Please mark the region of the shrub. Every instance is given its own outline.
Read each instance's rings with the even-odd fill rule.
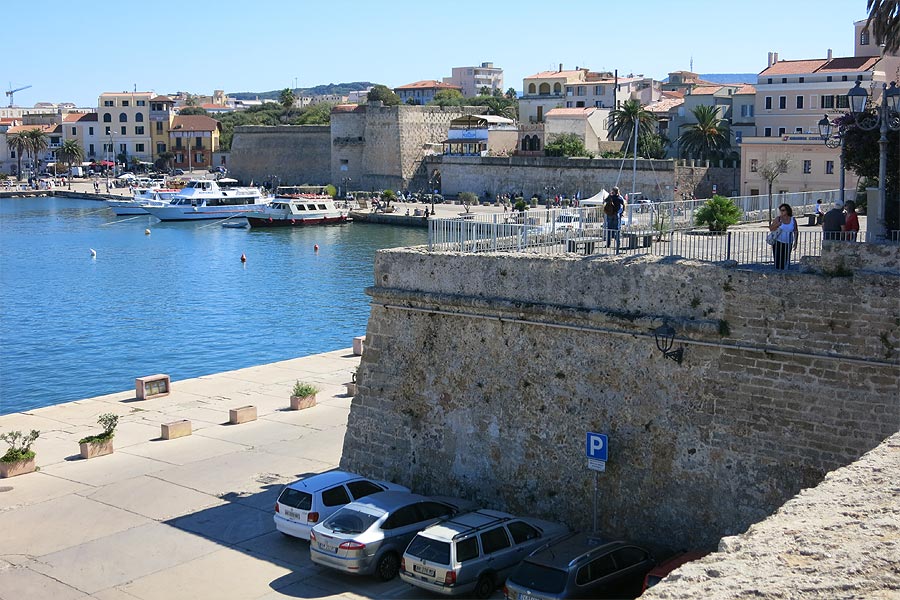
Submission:
[[[299,397],[306,397],[314,395],[320,390],[312,384],[304,382],[300,382],[298,379],[294,385],[292,391],[292,396]]]
[[[104,442],[114,437],[114,431],[118,423],[119,416],[112,413],[104,413],[98,416],[98,422],[103,428],[103,433],[86,437],[79,440],[79,443],[85,443]]]
[[[8,463],[31,459],[35,457],[35,453],[30,448],[41,433],[37,430],[32,430],[28,435],[24,434],[20,431],[16,430],[0,435],[0,440],[6,442],[10,446],[6,453],[0,458],[0,462],[4,462]]]
[[[714,195],[712,199],[708,200],[705,204],[698,209],[695,214],[695,223],[698,225],[708,225],[710,230],[714,232],[725,232],[729,226],[738,223],[743,215],[742,209],[736,205],[731,199],[718,195]]]

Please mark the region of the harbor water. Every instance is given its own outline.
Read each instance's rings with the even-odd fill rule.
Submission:
[[[425,244],[425,229],[363,224],[260,230],[224,228],[216,221],[162,223],[149,215],[135,218],[117,217],[97,201],[48,197],[0,200],[0,415],[130,389],[138,376],[165,373],[177,380],[349,347],[354,336],[364,335],[370,307],[363,288],[372,284],[374,254],[377,249]]]

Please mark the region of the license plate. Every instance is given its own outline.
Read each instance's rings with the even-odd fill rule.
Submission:
[[[318,542],[318,548],[323,551],[330,552],[337,552],[337,547],[335,546],[330,546],[327,544],[323,542]]]
[[[284,509],[285,516],[293,520],[300,521],[306,521],[306,516],[297,511],[290,509]]]
[[[431,577],[435,577],[435,569],[417,564],[413,563],[413,571]]]

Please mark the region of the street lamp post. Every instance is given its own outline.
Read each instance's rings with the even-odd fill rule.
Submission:
[[[818,123],[819,133],[825,144],[829,148],[836,148],[840,147],[840,179],[839,200],[842,207],[844,205],[845,197],[845,169],[844,148],[845,132],[843,127],[839,127],[837,131],[833,131],[833,126],[827,114]]]
[[[864,112],[868,101],[868,93],[861,85],[861,81],[857,80],[854,87],[848,92],[852,120],[852,125],[869,132],[880,127],[879,148],[879,181],[880,211],[878,227],[883,228],[886,215],[887,203],[886,185],[887,169],[887,134],[889,130],[900,131],[900,112],[898,112],[898,101],[900,101],[900,90],[895,81],[891,81],[889,88],[887,83],[882,83],[882,94],[880,106],[874,106],[875,115]],[[886,232],[882,229],[881,234]]]

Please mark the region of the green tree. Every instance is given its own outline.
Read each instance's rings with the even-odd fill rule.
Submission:
[[[581,137],[573,133],[556,134],[545,146],[544,150],[546,156],[577,157],[584,157],[593,158],[594,155],[585,148],[584,141]]]
[[[40,170],[40,155],[46,151],[49,146],[49,141],[47,135],[39,128],[34,128],[26,131],[28,146],[28,150],[32,160],[33,167],[36,173]]]
[[[293,107],[296,100],[296,97],[293,91],[289,88],[284,88],[280,93],[279,98],[279,102],[285,109],[289,109]]]
[[[157,159],[154,163],[157,169],[162,170],[167,172],[172,169],[172,162],[175,158],[175,154],[170,151],[164,151],[159,154]]]
[[[878,129],[867,131],[857,127],[845,127],[841,128],[844,139],[844,159],[846,168],[861,178],[877,181],[879,173],[880,149],[878,143],[881,134]],[[887,162],[885,188],[887,201],[885,218],[891,230],[900,229],[900,131],[887,131]],[[836,122],[839,126],[854,120],[851,116],[838,117]]]
[[[639,151],[639,155],[649,158],[656,159],[662,159],[666,157],[667,148],[671,142],[665,135],[657,133],[639,133],[638,145]]]
[[[449,106],[459,106],[463,105],[465,100],[461,92],[455,89],[447,89],[436,92],[433,100],[428,105],[435,105],[444,107]]]
[[[317,103],[306,108],[293,120],[291,124],[308,125],[328,125],[330,121],[331,112],[335,105],[331,103]]]
[[[195,95],[188,93],[185,96],[184,105],[188,107],[199,107],[199,101]]]
[[[68,139],[63,142],[61,146],[57,151],[57,157],[59,161],[66,165],[68,176],[68,186],[71,190],[71,165],[76,162],[80,164],[84,156],[84,151],[75,139]]]
[[[179,110],[179,115],[185,115],[183,116],[194,115],[209,116],[209,114],[206,110],[201,107],[197,106],[188,106]]]
[[[479,95],[487,96],[491,95],[491,89],[487,86],[482,86],[479,91]]]
[[[495,115],[515,120],[517,117],[517,102],[501,97],[489,97],[486,100],[484,105],[488,107],[488,114]]]
[[[401,104],[401,100],[399,96],[387,87],[381,84],[375,84],[369,91],[367,96],[368,102],[377,101],[381,101],[386,106],[395,106]]]
[[[470,207],[474,205],[478,204],[478,197],[475,193],[471,192],[463,192],[458,194],[457,198],[462,204],[466,213],[470,212]]]
[[[738,223],[743,215],[743,210],[730,199],[719,195],[715,195],[697,210],[694,216],[696,225],[708,225],[710,231],[717,232],[725,232],[729,226]]]
[[[727,123],[719,117],[719,112],[717,107],[705,105],[699,105],[691,111],[697,121],[686,128],[679,137],[680,152],[684,158],[694,158],[710,160],[724,156],[731,148],[731,133]]]
[[[888,54],[897,52],[900,47],[900,2],[896,0],[868,0],[867,5],[869,15],[865,27],[872,25],[876,44],[884,43],[884,52]]]
[[[516,99],[517,95],[516,90],[512,87],[511,87],[506,91],[505,96],[507,99]]]
[[[8,148],[16,153],[17,163],[17,176],[20,181],[21,179],[22,167],[22,157],[29,149],[29,139],[26,131],[19,131],[12,134],[7,134],[6,139]]]
[[[610,127],[609,134],[610,138],[618,140],[631,140],[634,136],[634,129],[637,123],[638,133],[654,133],[657,120],[655,116],[644,108],[638,100],[627,100],[617,109],[610,113]]]

